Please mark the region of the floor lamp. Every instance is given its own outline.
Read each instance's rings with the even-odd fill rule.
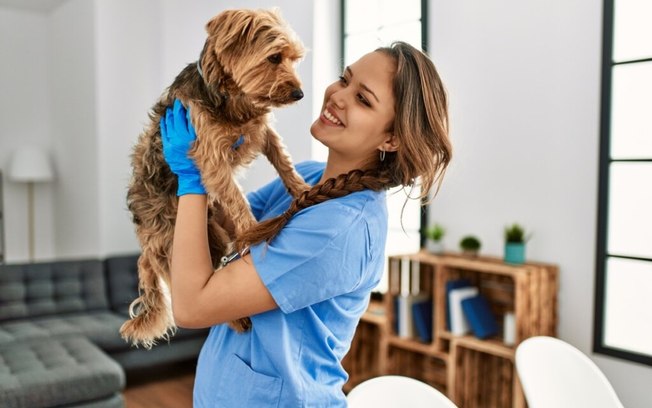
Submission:
[[[28,236],[29,258],[30,262],[34,262],[34,240],[35,236],[34,215],[34,184],[39,183],[53,181],[54,175],[51,164],[47,154],[44,150],[32,147],[24,147],[14,152],[12,158],[8,176],[11,181],[21,183],[26,183],[28,190]]]

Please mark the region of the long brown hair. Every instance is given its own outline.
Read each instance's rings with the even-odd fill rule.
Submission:
[[[390,130],[399,141],[399,148],[394,152],[386,152],[384,160],[376,159],[365,168],[354,170],[326,180],[306,191],[293,201],[288,209],[282,215],[261,222],[238,238],[236,246],[241,251],[248,245],[264,241],[270,242],[295,213],[303,209],[330,199],[344,196],[354,192],[369,189],[377,191],[401,185],[408,186],[420,185],[421,191],[417,197],[410,197],[420,199],[428,197],[436,184],[435,195],[439,189],[446,169],[451,159],[452,149],[448,136],[448,109],[446,92],[434,64],[424,53],[404,42],[394,42],[388,47],[379,48],[374,51],[383,53],[391,57],[396,63],[396,72],[393,79],[393,91],[395,99],[395,117]]]

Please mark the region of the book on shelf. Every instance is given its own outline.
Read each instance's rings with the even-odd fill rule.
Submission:
[[[495,317],[485,297],[480,294],[479,295],[465,299],[461,302],[462,308],[474,335],[482,340],[498,334],[499,328]]]
[[[418,338],[422,340],[432,338],[432,302],[430,294],[421,288],[421,278],[420,261],[407,257],[392,259],[390,264],[391,284],[390,290],[395,296],[393,300],[394,315],[393,330],[400,338]]]
[[[477,287],[469,286],[471,287],[464,287],[451,290],[449,294],[450,320],[451,324],[450,330],[453,335],[462,335],[467,334],[470,330],[470,326],[467,317],[466,317],[462,308],[462,302],[466,299],[476,297],[479,292]]]
[[[399,337],[406,338],[413,338],[417,336],[417,329],[415,328],[414,307],[415,304],[419,304],[427,301],[430,299],[428,295],[424,294],[414,295],[409,294],[407,295],[400,295],[396,297],[395,302],[396,313],[395,326],[395,331]]]
[[[419,301],[415,301],[412,305],[412,314],[414,322],[414,326],[419,340],[423,342],[428,343],[432,341],[433,313],[433,303],[431,298],[427,298]]]
[[[455,280],[450,280],[446,282],[446,288],[445,286],[446,292],[446,326],[447,330],[451,331],[450,316],[450,308],[449,295],[452,290],[459,288],[468,287],[472,286],[470,281],[466,279],[459,279]]]

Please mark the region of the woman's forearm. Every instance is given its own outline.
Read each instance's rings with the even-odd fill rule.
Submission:
[[[249,255],[232,262],[214,274],[208,243],[207,220],[207,206],[206,195],[189,195],[179,196],[179,202],[173,244],[171,266],[171,291],[173,314],[177,326],[188,328],[201,328],[264,312],[277,307],[276,303],[260,278]]]
[[[207,224],[207,200],[205,195],[190,194],[179,197],[178,209],[174,235],[171,265],[171,290],[172,304],[175,321],[180,325],[192,318],[194,314],[193,310],[202,291],[213,274],[213,270],[208,243]]]

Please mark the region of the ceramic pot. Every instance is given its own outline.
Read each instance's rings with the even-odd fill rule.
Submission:
[[[525,263],[525,243],[509,243],[509,242],[505,244],[504,258],[504,262],[512,264],[521,264]]]
[[[440,239],[440,241],[427,240],[426,244],[426,248],[428,252],[435,254],[441,254],[444,252],[444,248],[443,243]]]

